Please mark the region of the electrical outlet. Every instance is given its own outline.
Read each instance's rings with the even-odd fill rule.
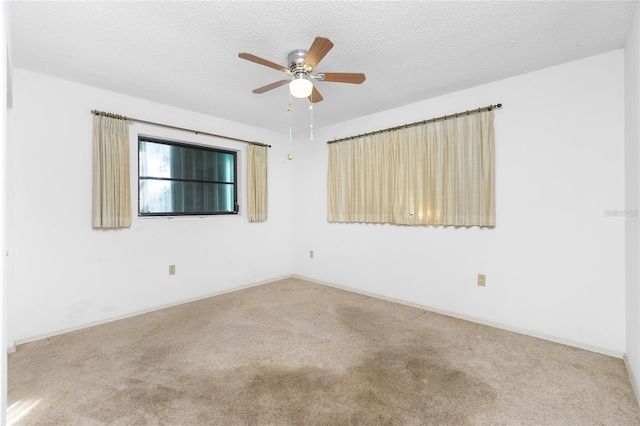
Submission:
[[[169,275],[175,275],[176,271],[175,270],[175,265],[169,265]]]
[[[478,274],[477,279],[477,285],[480,286],[486,286],[486,275],[482,274]]]
[[[309,256],[312,260],[314,257],[314,251],[312,250],[310,250],[309,255]]]

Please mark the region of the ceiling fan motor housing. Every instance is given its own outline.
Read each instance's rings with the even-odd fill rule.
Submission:
[[[300,50],[295,50],[289,53],[288,58],[288,62],[290,70],[294,73],[302,71],[308,73],[314,69],[309,64],[305,64],[304,61],[309,51],[302,49],[298,49]]]

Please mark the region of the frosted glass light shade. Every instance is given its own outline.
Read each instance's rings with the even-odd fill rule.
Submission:
[[[297,75],[289,84],[290,92],[293,97],[300,98],[306,98],[310,96],[313,89],[313,85],[311,81],[307,79],[303,74],[298,77]]]

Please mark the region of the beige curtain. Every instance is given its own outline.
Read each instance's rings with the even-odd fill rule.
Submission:
[[[123,228],[130,227],[131,221],[130,167],[128,120],[108,117],[100,115],[94,115],[93,144],[93,213],[92,223],[94,228]]]
[[[483,112],[353,139],[329,145],[328,192],[328,222],[390,223],[402,225],[495,226],[495,196],[493,111]]]
[[[268,147],[251,144],[248,144],[248,151],[247,171],[248,179],[248,217],[250,222],[267,221],[268,203],[268,160],[267,151]]]

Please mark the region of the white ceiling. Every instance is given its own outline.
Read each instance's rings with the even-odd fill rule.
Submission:
[[[360,85],[324,82],[314,82],[325,99],[314,106],[314,126],[318,128],[436,96],[623,47],[634,9],[639,1],[611,1],[341,1],[266,1],[139,1],[9,2],[11,60],[13,66],[93,86],[287,134],[288,130],[287,106],[289,99],[287,85],[260,95],[250,93],[253,89],[287,77],[279,71],[238,58],[239,52],[248,52],[285,66],[287,54],[294,49],[308,49],[316,36],[328,37],[335,45],[316,68],[320,72],[365,72],[367,80]],[[293,99],[294,132],[308,130],[307,100]],[[122,110],[109,112],[127,115],[126,104]],[[155,117],[135,117],[154,121]],[[486,99],[489,104],[500,99]]]

